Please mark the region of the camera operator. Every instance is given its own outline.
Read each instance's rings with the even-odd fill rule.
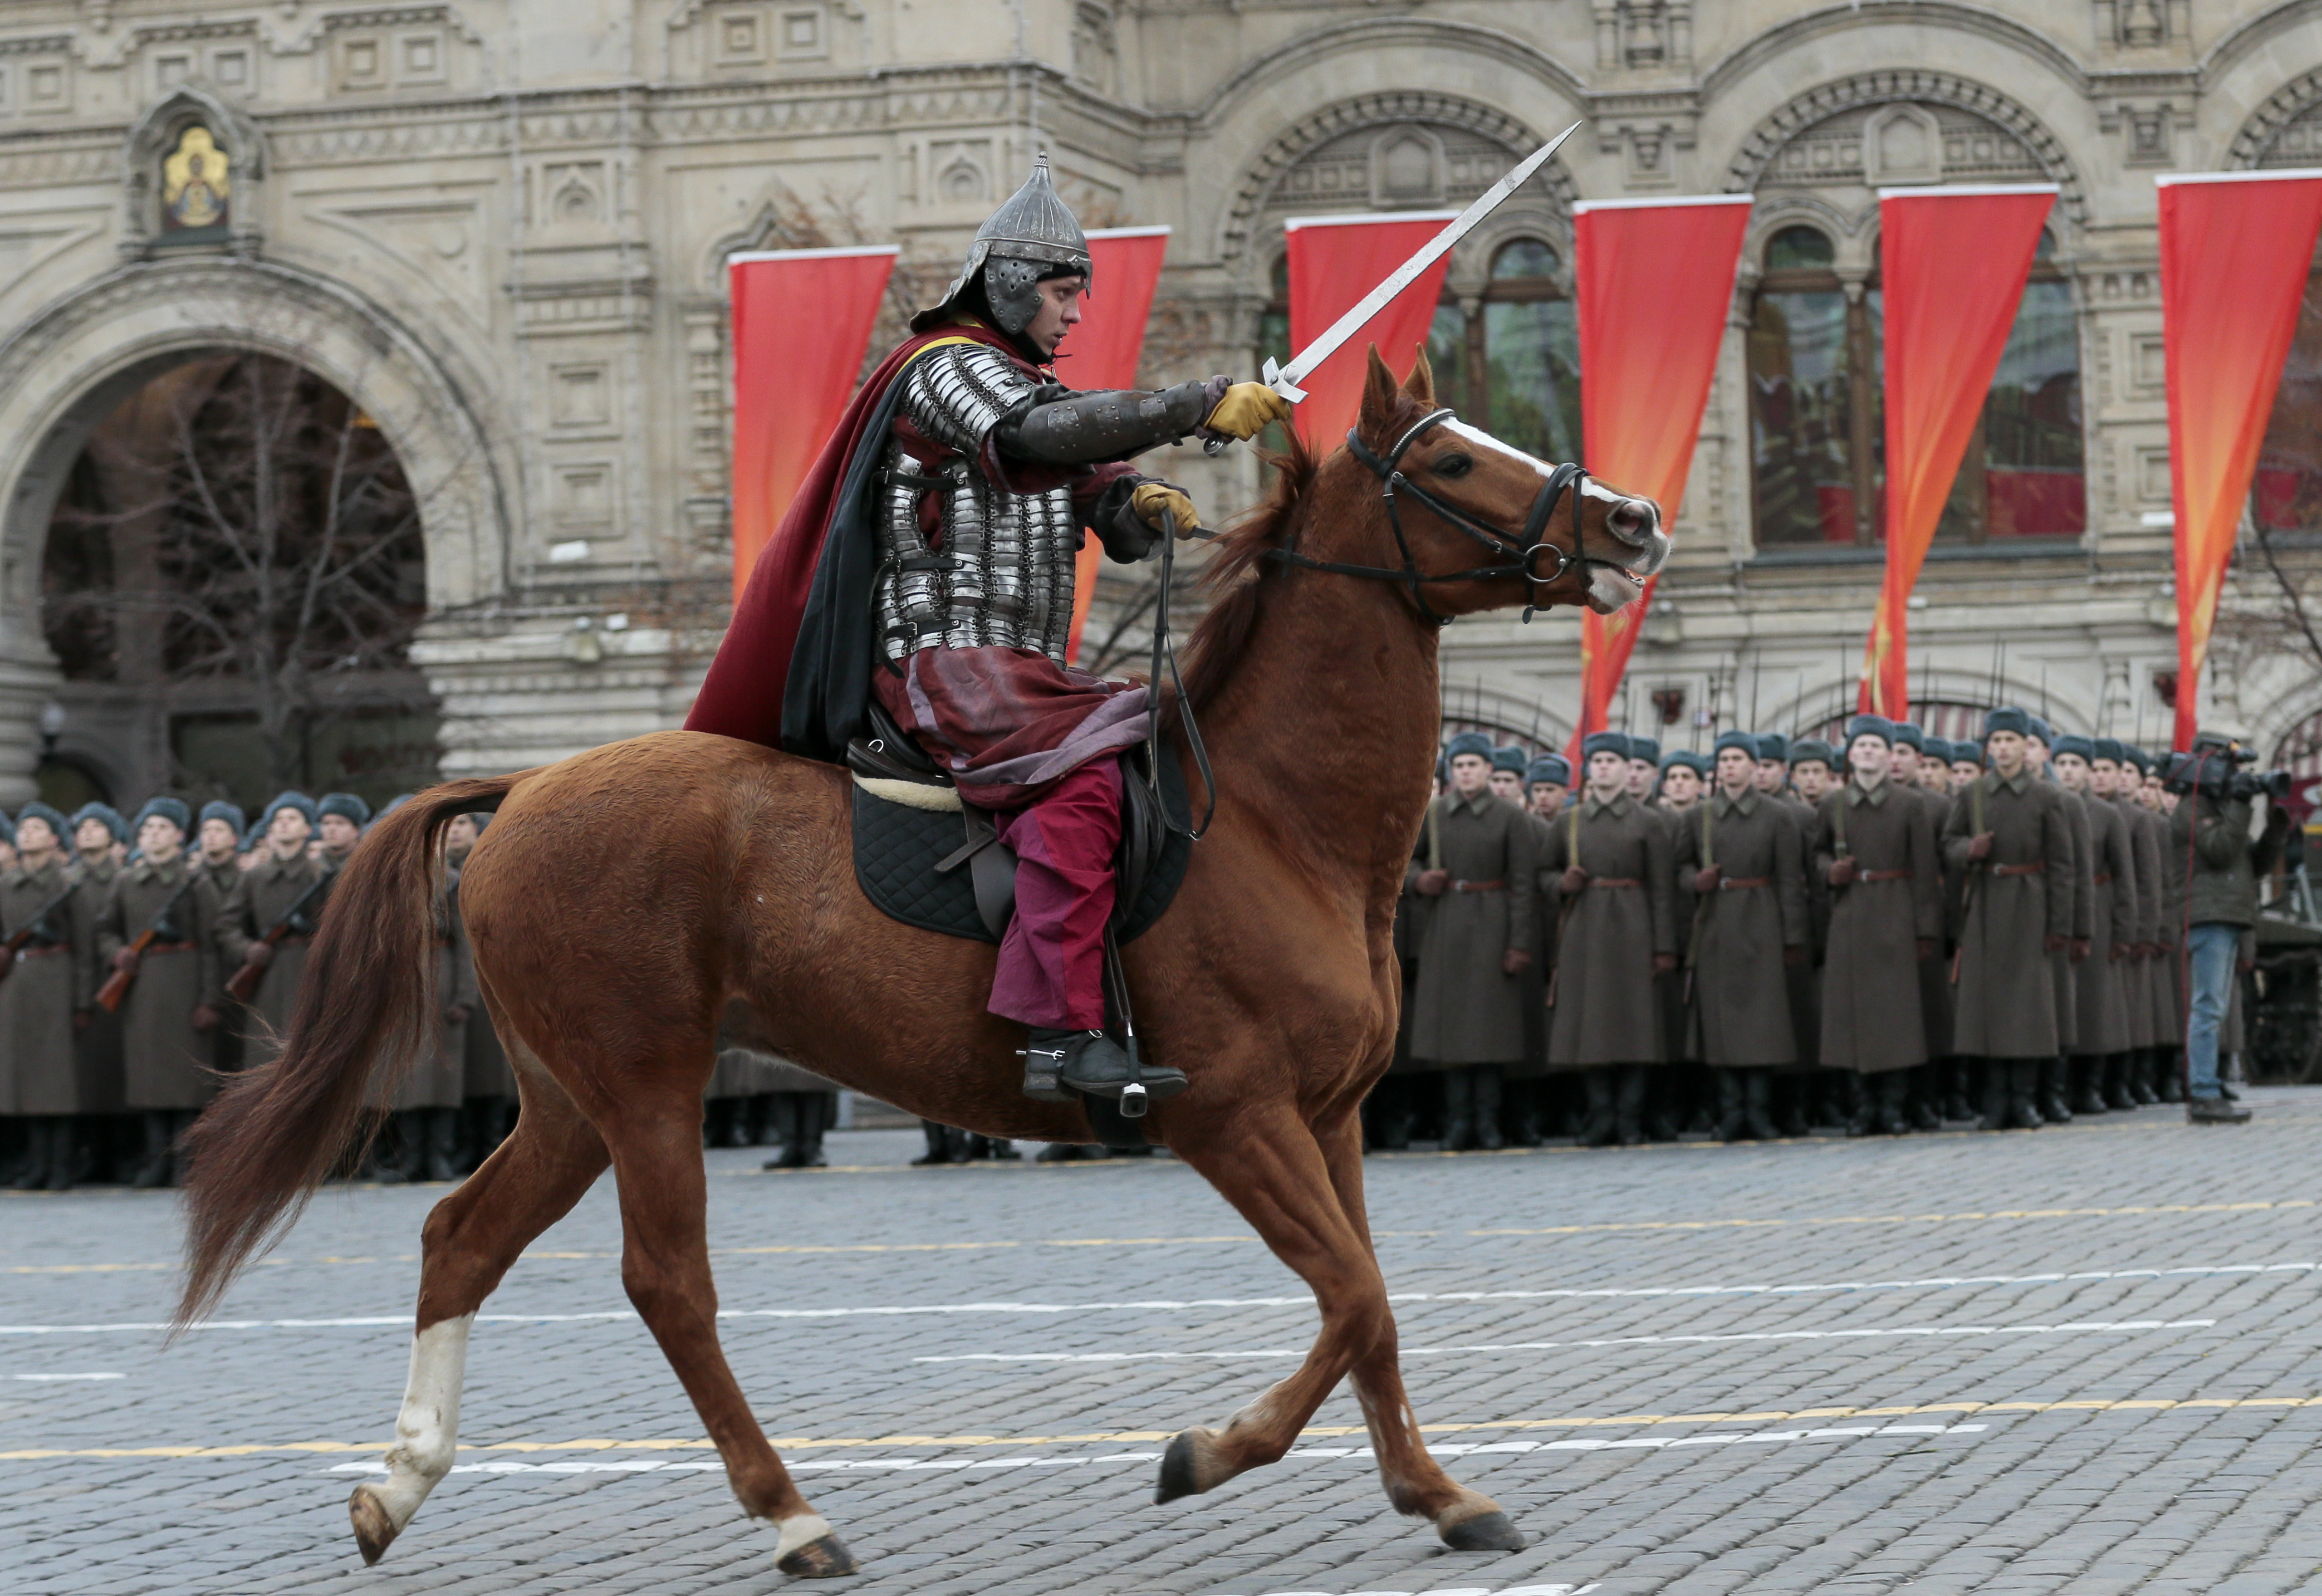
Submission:
[[[2195,737],[2190,752],[2172,758],[2167,785],[2182,795],[2171,820],[2171,872],[2184,872],[2189,1014],[2186,1043],[2189,1078],[2188,1120],[2195,1124],[2239,1124],[2250,1119],[2250,1110],[2223,1096],[2218,1070],[2218,1035],[2230,1001],[2241,940],[2258,921],[2257,877],[2271,869],[2288,830],[2289,815],[2278,802],[2288,791],[2286,772],[2253,773],[2238,768],[2254,758],[2221,735],[2205,732]],[[2252,803],[2261,795],[2273,798],[2263,834],[2252,840]]]

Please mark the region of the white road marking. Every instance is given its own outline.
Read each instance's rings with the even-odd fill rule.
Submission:
[[[126,1378],[122,1372],[77,1372],[73,1373],[16,1373],[10,1378],[21,1380],[33,1381],[108,1380]]]
[[[2180,1321],[2144,1320],[2052,1325],[1926,1326],[1742,1333],[1646,1335],[1601,1339],[1401,1347],[1403,1356],[1654,1345],[1915,1337],[1957,1337],[2107,1333],[2214,1327],[2214,1318]],[[1272,1348],[1198,1352],[1132,1352],[1090,1353],[977,1353],[917,1355],[913,1362],[943,1363],[965,1362],[1045,1363],[1304,1358],[1308,1349]]]
[[[1953,1276],[1862,1281],[1586,1288],[1391,1293],[1389,1300],[1395,1305],[1545,1300],[1702,1298],[1915,1290],[2314,1273],[2322,1263],[2296,1261],[2183,1267],[2150,1267],[2019,1275]],[[722,1309],[719,1319],[774,1321],[928,1316],[1030,1316],[1120,1312],[1178,1312],[1226,1308],[1313,1309],[1312,1297],[1298,1294],[1239,1298],[1122,1299],[1073,1303],[1001,1301],[804,1308]],[[343,1317],[209,1320],[189,1327],[202,1332],[331,1328],[410,1328],[412,1316],[405,1314]],[[170,1326],[164,1321],[124,1321],[109,1323],[0,1325],[0,1335],[79,1335],[165,1332]],[[635,1311],[626,1308],[568,1313],[480,1313],[479,1324],[526,1325],[636,1321]]]
[[[1539,1442],[1519,1441],[1486,1444],[1436,1443],[1429,1450],[1437,1456],[1598,1451],[1621,1449],[1659,1450],[1706,1445],[1776,1445],[1808,1441],[1841,1441],[1883,1435],[1916,1436],[1982,1433],[1985,1424],[1861,1426],[1734,1434],[1706,1434],[1676,1437],[1588,1438]],[[1144,1464],[1161,1461],[1161,1452],[1130,1452],[1071,1456],[1038,1455],[1005,1458],[950,1457],[929,1459],[783,1460],[791,1472],[952,1472],[1108,1464]],[[580,1460],[536,1463],[505,1460],[453,1465],[453,1474],[561,1474],[723,1472],[721,1460],[669,1461],[640,1458]],[[1297,1448],[1285,1454],[1285,1461],[1369,1463],[1375,1457],[1372,1448]],[[384,1461],[359,1461],[331,1465],[327,1473],[376,1475],[388,1472]]]

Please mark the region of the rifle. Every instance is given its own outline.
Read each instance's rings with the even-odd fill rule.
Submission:
[[[295,924],[307,903],[327,888],[334,876],[322,873],[267,930],[253,946],[276,947],[293,931]],[[226,982],[224,991],[238,1002],[249,1004],[269,966],[251,962],[245,955],[245,961]]]
[[[1971,861],[1962,892],[1959,944],[1954,948],[1949,975],[1950,984],[1958,985],[1966,936],[1979,869],[1988,861]],[[1985,778],[1980,776],[1970,785],[1971,837],[1983,834],[1985,821],[1984,807]]]
[[[13,971],[18,955],[41,930],[50,913],[60,907],[76,893],[81,882],[74,880],[41,908],[38,913],[21,929],[0,944],[0,980],[5,980]],[[51,942],[57,939],[50,933]]]
[[[142,957],[155,942],[171,911],[195,882],[196,875],[190,869],[180,884],[151,918],[148,925],[129,945],[131,950]],[[108,1012],[117,1012],[134,980],[138,966],[133,964],[127,968],[116,968],[96,993],[96,1002]]]

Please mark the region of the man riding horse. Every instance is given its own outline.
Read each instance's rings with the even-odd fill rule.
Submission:
[[[1183,1071],[1130,1059],[1106,1032],[1102,941],[1114,905],[1122,788],[1118,756],[1146,736],[1147,688],[1105,680],[1065,664],[1078,550],[1085,527],[1116,562],[1137,562],[1153,552],[1166,514],[1183,533],[1200,524],[1186,493],[1126,463],[1138,454],[1191,436],[1246,440],[1291,410],[1266,385],[1218,376],[1156,391],[1074,391],[1056,381],[1051,363],[1093,277],[1086,239],[1040,158],[1026,184],[980,227],[959,276],[858,392],[751,578],[686,727],[775,745],[831,761],[868,729],[872,700],[949,774],[965,803],[994,812],[1000,839],[1017,855],[1016,911],[1002,938],[988,1008],[1028,1026],[1027,1092],[1065,1101],[1058,1088],[1117,1098],[1133,1078],[1156,1100],[1184,1090]]]

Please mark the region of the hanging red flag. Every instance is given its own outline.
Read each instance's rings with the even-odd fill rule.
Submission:
[[[1131,388],[1136,383],[1151,306],[1171,229],[1157,225],[1100,230],[1087,234],[1093,271],[1092,290],[1083,305],[1083,320],[1070,332],[1059,353],[1058,374],[1074,388],[1084,390]],[[1102,547],[1095,537],[1085,534],[1076,561],[1074,605],[1066,651],[1067,663],[1075,663],[1102,559]]]
[[[2180,658],[2175,695],[2174,747],[2187,749],[2198,727],[2199,690],[2224,575],[2249,498],[2255,464],[2296,327],[2322,220],[2322,169],[2159,176],[2159,229]]]
[[[1662,199],[1582,202],[1575,206],[1575,270],[1586,461],[1593,475],[1620,491],[1651,497],[1661,508],[1665,530],[1677,519],[1725,329],[1752,199],[1737,195]],[[1582,705],[1569,756],[1577,772],[1581,740],[1603,729],[1657,585],[1654,577],[1638,600],[1609,616],[1582,612]]]
[[[735,389],[731,473],[734,589],[737,601],[754,564],[844,410],[856,383],[900,246],[880,245],[733,254],[728,259]]]
[[[1291,353],[1311,343],[1440,232],[1458,213],[1440,210],[1290,218],[1286,223]],[[1358,416],[1369,345],[1375,344],[1395,372],[1405,372],[1428,338],[1449,262],[1448,255],[1433,263],[1300,384],[1310,396],[1295,408],[1295,424],[1303,438],[1325,454],[1337,447]]]
[[[1881,594],[1867,644],[1858,695],[1859,708],[1908,720],[1907,604],[2007,341],[2057,188],[2056,184],[1892,188],[1879,190],[1883,302],[1887,560]]]

